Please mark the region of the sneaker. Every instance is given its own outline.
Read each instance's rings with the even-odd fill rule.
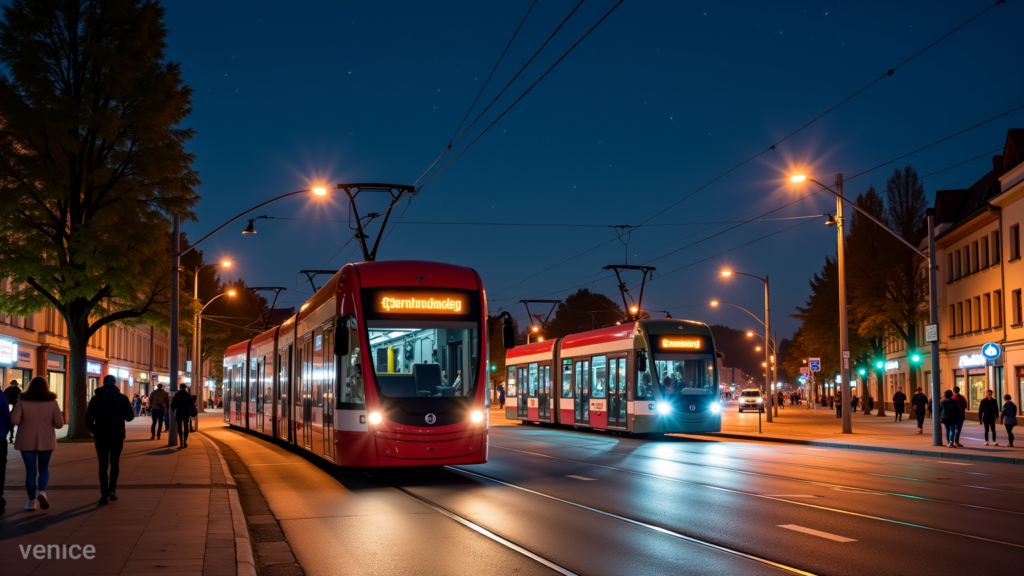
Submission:
[[[993,441],[993,446],[999,446],[998,442]]]
[[[152,440],[156,439],[156,436],[151,434],[151,436],[150,440]]]
[[[100,496],[102,497],[98,500],[98,504],[103,505],[109,504],[108,503],[108,497],[106,496]]]
[[[984,445],[987,446],[989,446],[989,442],[987,441],[985,441]]]
[[[955,444],[957,448],[961,448],[964,446],[961,443],[957,442]]]
[[[46,493],[41,491],[39,492],[37,497],[39,505],[43,509],[49,509],[49,503],[47,498]]]
[[[949,448],[953,448],[954,446],[955,445],[951,442],[949,442],[947,447]]]
[[[31,499],[25,507],[24,510],[29,511],[35,511],[36,509],[36,501]]]
[[[115,501],[118,500],[118,497],[115,490],[111,489],[108,494],[107,498],[111,501]]]

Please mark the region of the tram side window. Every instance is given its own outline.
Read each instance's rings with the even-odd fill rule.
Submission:
[[[654,400],[654,389],[652,376],[650,370],[650,362],[648,362],[648,370],[642,372],[638,371],[637,375],[636,396],[637,400]]]
[[[330,406],[331,401],[335,398],[335,367],[336,369],[333,339],[333,330],[329,329],[325,329],[324,334],[324,348],[322,376],[324,383],[324,404]]]
[[[563,373],[561,381],[561,397],[566,398],[572,398],[572,360],[563,360]]]
[[[538,363],[531,363],[528,367],[529,389],[529,397],[536,398],[538,391]]]
[[[359,345],[354,345],[349,354],[339,359],[340,374],[338,378],[337,408],[355,408],[365,405],[365,399],[363,383],[363,371],[361,362],[360,349]],[[354,330],[349,330],[349,341],[354,344],[358,344],[358,333]]]
[[[592,358],[592,371],[593,373],[591,381],[592,389],[592,398],[606,398],[606,389],[607,375],[606,370],[607,360],[605,356],[596,356]]]
[[[506,397],[515,397],[517,394],[517,390],[515,372],[516,371],[515,366],[509,366],[507,370],[508,371],[506,383]]]

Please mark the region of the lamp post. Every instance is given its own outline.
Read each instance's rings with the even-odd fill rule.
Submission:
[[[934,214],[929,212],[929,254],[924,253],[908,241],[867,212],[843,197],[843,180],[841,172],[835,175],[835,190],[805,175],[795,175],[790,178],[790,182],[797,183],[807,181],[813,183],[835,196],[837,204],[836,219],[838,247],[837,260],[839,283],[840,344],[842,354],[841,373],[842,377],[841,388],[844,402],[850,400],[849,351],[846,302],[845,247],[844,241],[845,225],[843,210],[845,203],[880,227],[929,262],[929,276],[930,296],[929,303],[931,323],[938,325],[936,283],[936,264],[934,244]],[[939,380],[938,341],[931,342],[932,352],[932,378],[933,414],[937,414],[940,389]],[[933,416],[933,446],[942,446],[941,422]],[[849,415],[850,410],[843,410],[843,434],[852,433],[852,425]]]
[[[327,192],[326,187],[319,186],[296,191],[281,195],[250,208],[221,225],[183,251],[180,242],[180,215],[176,214],[173,217],[172,239],[171,296],[170,327],[169,374],[171,393],[176,392],[178,387],[179,353],[179,321],[180,299],[180,260],[183,255],[193,250],[203,242],[228,225],[245,215],[262,207],[285,198],[301,194],[312,193],[318,196],[326,196]],[[175,446],[177,442],[177,428],[171,427],[168,437],[168,446]],[[169,415],[173,419],[174,413]]]
[[[200,353],[201,340],[200,313],[194,317],[192,351],[192,368],[190,376],[192,384],[192,391],[197,397],[197,404],[199,413],[205,413],[204,404],[204,393],[201,351]],[[226,268],[231,267],[232,262],[228,260],[222,260],[221,262],[208,264],[195,267],[194,272],[194,297],[198,302],[198,275],[201,270],[208,267],[219,266]],[[196,419],[196,428],[198,431],[198,419]],[[230,295],[234,295],[232,290]],[[214,300],[216,296],[210,302]]]
[[[530,332],[527,333],[527,345],[528,343],[529,345],[531,336],[535,334],[538,334],[540,328],[536,325],[532,325],[531,328]],[[544,338],[538,335],[538,341],[540,341]]]
[[[721,271],[721,276],[727,278],[735,274],[752,278],[761,281],[764,285],[765,307],[765,318],[762,323],[765,328],[765,340],[767,341],[771,339],[770,316],[770,300],[769,279],[768,275],[762,278],[758,276],[727,269]],[[773,411],[775,416],[778,416],[773,390],[774,382],[772,382],[772,386],[766,386],[766,392],[770,392],[769,403],[769,409],[767,419],[769,423],[773,422]],[[769,361],[769,353],[766,345],[766,365]],[[768,384],[768,375],[766,369],[766,384]]]

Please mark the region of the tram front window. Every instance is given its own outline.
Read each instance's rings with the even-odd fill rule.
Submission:
[[[411,327],[412,322],[392,321],[369,322],[368,331],[371,363],[380,393],[388,398],[442,397],[458,397],[471,396],[475,392],[479,337],[478,323],[469,322],[417,322]]]
[[[669,396],[703,394],[716,394],[715,386],[714,359],[710,356],[694,354],[657,354],[654,360],[655,378],[662,396]]]

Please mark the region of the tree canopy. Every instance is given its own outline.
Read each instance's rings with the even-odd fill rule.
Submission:
[[[546,338],[558,338],[569,334],[587,331],[610,325],[625,318],[623,310],[615,302],[605,295],[582,288],[567,297],[557,308],[554,316],[548,324],[542,327],[542,332]]]

